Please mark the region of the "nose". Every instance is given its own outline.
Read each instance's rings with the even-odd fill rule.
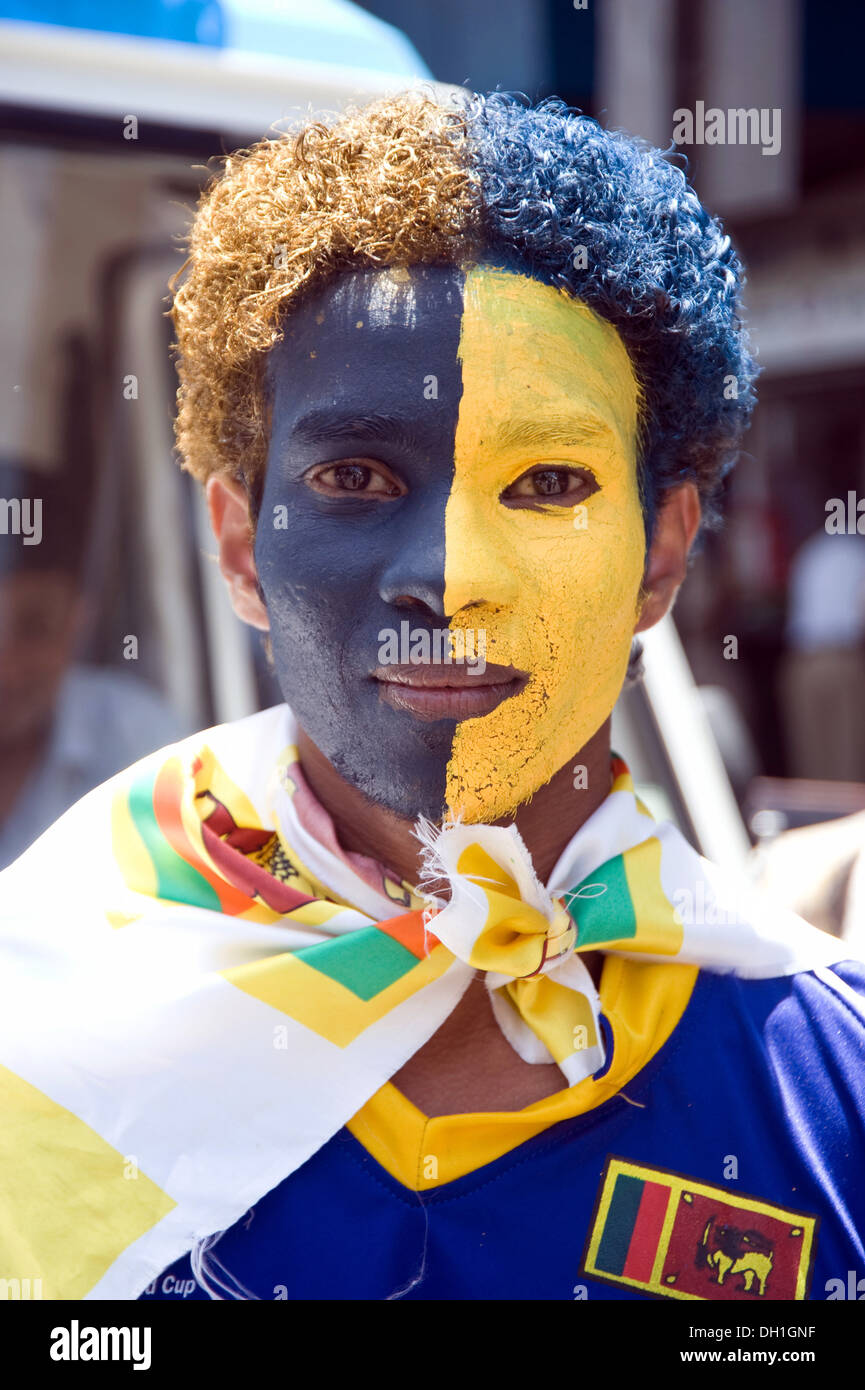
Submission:
[[[382,574],[379,587],[380,596],[387,603],[399,609],[424,609],[436,618],[444,620],[445,560],[444,524],[442,516],[432,534],[429,527],[419,526],[403,539]]]
[[[519,586],[516,567],[510,546],[495,513],[495,502],[491,508],[487,499],[479,499],[475,491],[467,487],[455,487],[447,504],[445,532],[445,575],[444,612],[450,618],[462,609],[484,605],[507,607],[516,602]]]

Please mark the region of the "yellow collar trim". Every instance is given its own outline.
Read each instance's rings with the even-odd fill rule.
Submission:
[[[695,965],[646,963],[607,953],[604,962],[599,990],[602,1007],[614,1034],[613,1060],[607,1073],[597,1081],[591,1077],[518,1111],[471,1113],[428,1118],[390,1082],[381,1087],[346,1125],[350,1132],[389,1174],[413,1192],[437,1187],[482,1168],[558,1122],[593,1110],[618,1093],[652,1059],[672,1034],[688,1005],[699,971]]]

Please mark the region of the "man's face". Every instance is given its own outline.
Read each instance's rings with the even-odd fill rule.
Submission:
[[[616,330],[562,292],[521,275],[475,266],[347,273],[294,311],[267,364],[273,396],[272,430],[255,549],[281,690],[305,731],[346,780],[401,815],[440,819],[446,808],[474,822],[510,815],[576,754],[606,720],[621,688],[638,613],[646,543],[636,475],[637,382]]]

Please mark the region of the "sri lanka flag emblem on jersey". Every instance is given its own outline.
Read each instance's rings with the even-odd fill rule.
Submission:
[[[602,1282],[626,1285],[652,1295],[694,1300],[787,1301],[807,1299],[815,1246],[818,1218],[661,1169],[648,1168],[611,1155],[603,1175],[583,1258],[583,1273]]]

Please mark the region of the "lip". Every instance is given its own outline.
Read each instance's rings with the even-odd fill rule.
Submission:
[[[524,689],[529,679],[529,674],[513,667],[487,663],[482,673],[475,676],[465,665],[420,664],[392,665],[377,668],[371,675],[378,681],[380,698],[394,709],[408,712],[425,722],[446,719],[460,720],[481,717],[491,712],[501,703]]]

